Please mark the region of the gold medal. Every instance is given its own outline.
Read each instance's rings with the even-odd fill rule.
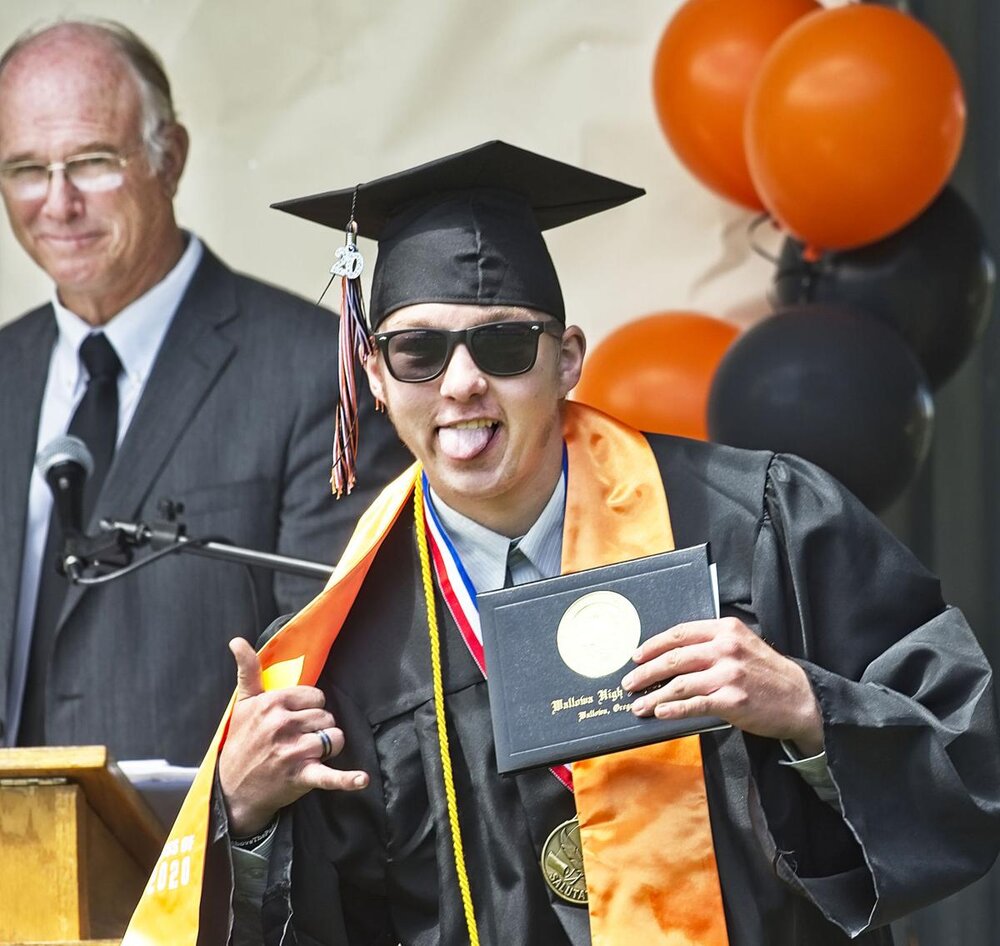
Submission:
[[[587,905],[587,890],[584,869],[579,824],[577,819],[573,818],[560,824],[552,831],[543,845],[540,863],[544,879],[552,891],[562,899],[574,904]]]

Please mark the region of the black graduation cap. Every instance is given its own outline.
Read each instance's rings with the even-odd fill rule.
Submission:
[[[420,301],[530,307],[566,321],[559,281],[540,232],[609,209],[642,195],[643,190],[499,141],[492,141],[355,187],[274,203],[272,207],[344,231],[353,220],[358,234],[379,241],[379,252],[373,277],[370,323],[373,329],[394,310]]]

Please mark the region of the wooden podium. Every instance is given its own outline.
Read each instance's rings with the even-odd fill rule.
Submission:
[[[97,946],[95,941],[120,939],[159,856],[166,834],[143,799],[110,758],[105,747],[0,749],[0,945],[42,942],[87,942],[87,946]]]

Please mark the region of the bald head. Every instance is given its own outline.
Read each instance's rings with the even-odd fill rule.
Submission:
[[[34,28],[21,35],[0,57],[0,90],[3,86],[4,73],[24,54],[31,52],[47,57],[62,50],[90,49],[109,65],[117,59],[122,63],[139,96],[142,139],[152,166],[159,171],[167,146],[164,131],[177,121],[169,81],[159,56],[128,28],[114,21],[94,19],[65,20]]]
[[[14,234],[33,260],[54,279],[61,301],[91,324],[103,324],[159,281],[177,263],[184,240],[175,222],[172,202],[187,155],[187,135],[174,117],[167,80],[155,55],[125,28],[100,23],[62,22],[22,37],[0,60],[0,187]],[[26,187],[25,180],[42,181]]]

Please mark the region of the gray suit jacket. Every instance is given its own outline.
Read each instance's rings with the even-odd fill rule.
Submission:
[[[355,520],[380,486],[412,460],[382,415],[377,415],[363,380],[359,485],[349,499],[334,501],[328,485],[337,374],[337,318],[299,298],[231,271],[207,250],[167,334],[132,421],[108,475],[90,525],[92,531],[101,517],[148,521],[158,518],[157,503],[165,498],[182,502],[189,535],[222,538],[238,545],[332,563],[345,544]],[[297,609],[319,590],[321,582],[252,570],[253,594],[244,567],[191,555],[174,555],[101,588],[70,587],[60,620],[46,693],[46,741],[50,744],[107,744],[117,758],[165,757],[173,762],[196,762],[202,757],[235,683],[234,663],[225,643],[236,634],[253,639],[275,615]],[[38,418],[56,328],[51,306],[43,306],[0,330],[0,718],[5,710],[25,527],[28,486],[36,445]]]

